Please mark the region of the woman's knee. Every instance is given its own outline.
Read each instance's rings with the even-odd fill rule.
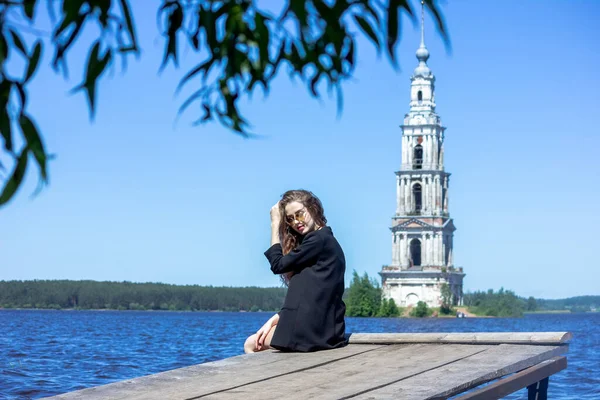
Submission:
[[[255,344],[256,340],[256,334],[253,334],[247,338],[244,344],[244,349],[245,353],[253,353],[257,351]]]

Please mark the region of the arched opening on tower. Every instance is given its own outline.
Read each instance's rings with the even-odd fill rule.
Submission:
[[[419,144],[414,147],[413,156],[413,169],[422,169],[423,159],[423,148],[421,144]]]
[[[422,188],[420,183],[417,183],[413,185],[413,190],[412,188],[413,193],[414,205],[414,211],[419,213],[422,209]]]
[[[414,293],[411,293],[406,296],[405,301],[406,306],[416,306],[419,300],[419,299],[418,295]]]
[[[413,239],[410,243],[410,252],[412,264],[412,266],[420,266],[421,264],[421,242],[417,239]]]
[[[423,95],[421,90],[419,90],[418,93],[418,104],[422,104],[423,99]]]

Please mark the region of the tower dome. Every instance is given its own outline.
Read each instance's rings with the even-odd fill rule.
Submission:
[[[420,47],[416,50],[416,56],[420,64],[415,68],[413,77],[419,77],[428,78],[432,77],[432,73],[426,63],[429,58],[430,54],[428,50],[425,45],[424,38],[424,22],[423,3],[422,6],[421,39]]]

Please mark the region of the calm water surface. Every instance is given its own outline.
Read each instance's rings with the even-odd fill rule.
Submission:
[[[256,331],[273,313],[83,311],[0,310],[0,399],[34,399],[154,373],[243,354],[242,346],[246,337]],[[550,379],[549,397],[553,399],[600,399],[600,313],[580,314],[533,314],[523,318],[405,319],[347,318],[347,331],[355,333],[364,332],[464,332],[487,331],[571,331],[574,336],[568,352],[568,368]],[[523,390],[512,395],[511,399],[528,398]]]

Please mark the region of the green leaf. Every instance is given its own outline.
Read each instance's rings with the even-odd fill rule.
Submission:
[[[23,5],[25,15],[26,15],[31,22],[34,18],[34,14],[35,6],[37,0],[24,0]]]
[[[389,0],[387,12],[388,19],[387,24],[387,41],[386,41],[388,53],[394,66],[396,65],[395,47],[397,42],[399,38],[399,21],[398,17],[399,9],[402,6],[403,0]]]
[[[9,50],[7,42],[1,31],[0,34],[0,65],[4,63],[4,62],[8,57],[8,50]]]
[[[207,87],[203,87],[197,91],[188,98],[180,107],[178,111],[179,115],[183,113],[193,102],[202,97],[207,97],[211,93],[210,92]]]
[[[25,77],[24,82],[28,82],[36,70],[39,64],[39,61],[41,53],[41,41],[37,41],[35,45],[34,49],[30,58],[29,57],[29,62],[27,72]]]
[[[14,30],[9,28],[9,31],[11,35],[13,43],[14,43],[17,48],[23,55],[27,56],[27,52],[23,43],[21,39],[18,35]]]
[[[56,29],[53,35],[53,40],[55,40],[73,23],[75,23],[75,20],[70,20],[66,14],[58,28]]]
[[[219,17],[209,9],[205,10],[200,10],[198,18],[198,28],[203,27],[205,31],[207,47],[212,57],[215,49],[219,48],[220,43],[217,38],[216,23]],[[223,6],[216,12],[218,13],[225,7]]]
[[[355,57],[354,48],[355,44],[354,43],[354,39],[351,38],[349,39],[348,50],[344,59],[349,63],[351,71],[354,67],[355,63]]]
[[[47,182],[47,157],[41,137],[37,128],[32,120],[26,114],[22,114],[19,119],[20,126],[27,143],[27,147],[33,155],[39,167],[41,176],[43,181]]]
[[[94,72],[97,68],[98,59],[100,48],[100,42],[98,39],[94,44],[90,52],[88,59],[86,73],[86,81],[88,81],[90,77],[94,75]]]
[[[176,1],[168,1],[161,9],[161,11],[170,7],[171,11],[168,17],[167,24],[167,34],[168,38],[165,52],[162,63],[160,67],[160,70],[164,69],[169,59],[172,58],[175,65],[178,66],[177,49],[177,34],[183,23],[183,10],[181,4]]]
[[[378,24],[378,27],[381,22],[379,16],[372,6],[369,4],[369,0],[368,0],[362,3],[363,7],[364,6],[366,12],[370,14],[376,22],[377,26]]]
[[[59,30],[55,31],[54,40],[57,41],[56,52],[54,56],[52,64],[54,69],[57,69],[60,62],[62,61],[63,63],[65,75],[67,70],[66,65],[64,58],[67,51],[73,42],[79,34],[84,24],[88,14],[86,13],[81,15],[77,15],[76,18],[68,22],[67,26],[70,26],[71,23],[75,23],[75,27],[73,29],[66,38],[64,38],[59,41],[57,39],[59,35]],[[67,17],[64,18],[63,24],[67,21]]]
[[[22,83],[16,81],[14,82],[13,82],[15,87],[17,88],[17,93],[18,93],[21,105],[21,110],[24,110],[26,107],[27,98],[25,90]]]
[[[375,45],[378,50],[380,49],[379,39],[371,26],[367,21],[366,19],[358,15],[354,15],[355,20],[363,31],[370,39]]]
[[[125,16],[126,26],[132,41],[131,49],[137,53],[137,36],[135,31],[135,27],[128,2],[127,0],[119,0],[124,16]]]
[[[21,184],[26,172],[27,167],[28,153],[28,148],[24,147],[17,159],[17,161],[13,172],[10,177],[6,182],[5,185],[0,194],[0,206],[5,205],[14,195]]]
[[[290,11],[296,15],[300,24],[300,27],[303,28],[308,26],[308,14],[306,10],[306,2],[303,0],[290,0],[290,4],[289,4],[288,8],[284,14],[285,17]]]
[[[258,41],[259,53],[261,68],[263,70],[269,62],[269,55],[270,33],[267,27],[265,22],[266,18],[262,15],[260,13],[256,13],[255,16],[257,37]]]
[[[4,141],[4,147],[8,152],[12,152],[12,136],[11,121],[9,117],[8,112],[6,108],[2,108],[0,111],[0,133]]]
[[[5,78],[0,84],[0,134],[4,140],[4,147],[8,152],[12,152],[12,140],[11,123],[9,115],[9,101],[10,91],[12,86],[12,82]]]
[[[317,71],[311,80],[310,85],[310,90],[313,96],[316,97],[319,95],[316,89],[316,86],[321,76],[321,73]]]
[[[110,50],[107,50],[105,54],[101,58],[99,57],[100,47],[100,41],[97,40],[91,50],[88,58],[85,82],[73,89],[73,91],[84,90],[86,91],[92,119],[95,113],[96,87],[98,78],[100,77],[111,59],[112,54]]]
[[[203,72],[203,78],[207,78],[206,77],[215,59],[211,57],[206,60],[198,65],[187,73],[181,80],[175,92],[179,92],[185,83],[200,72]]]

